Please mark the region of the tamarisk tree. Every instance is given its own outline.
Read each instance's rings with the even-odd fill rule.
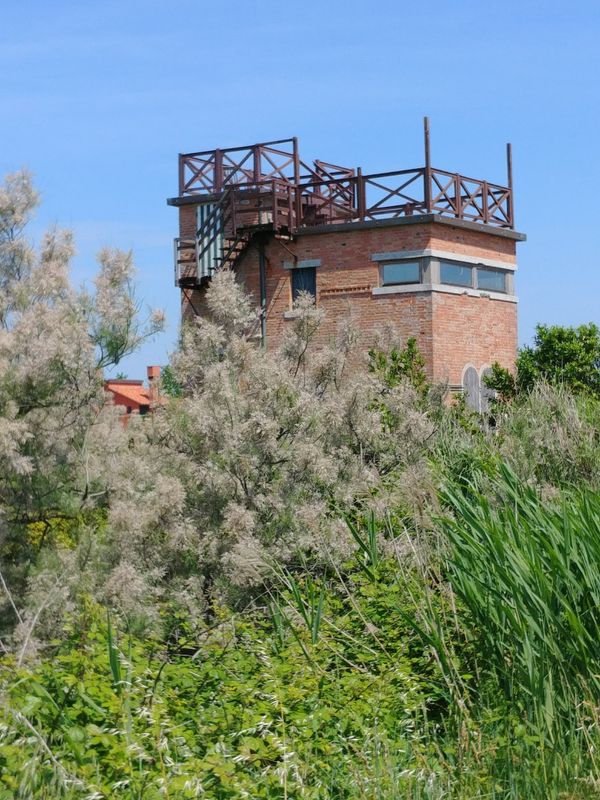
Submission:
[[[206,294],[208,314],[185,328],[169,372],[171,401],[151,415],[120,425],[117,411],[104,402],[100,369],[113,365],[161,326],[159,315],[140,323],[132,285],[133,265],[131,255],[108,249],[101,252],[94,292],[73,289],[67,276],[74,246],[69,232],[51,231],[36,251],[25,240],[26,225],[38,201],[27,175],[9,177],[0,199],[0,546],[4,629],[0,633],[4,646],[15,649],[21,658],[57,633],[63,613],[89,595],[109,605],[136,623],[159,625],[181,613],[188,619],[211,613],[215,602],[251,599],[277,567],[311,563],[317,571],[342,565],[356,547],[345,518],[376,507],[424,507],[431,484],[427,463],[437,422],[424,402],[424,388],[400,372],[392,381],[383,369],[371,369],[351,327],[340,328],[327,344],[320,333],[323,314],[307,295],[298,299],[295,318],[280,340],[263,349],[257,339],[257,313],[253,301],[227,270],[214,276]]]
[[[341,328],[327,344],[318,336],[324,314],[307,294],[296,303],[296,317],[279,340],[270,341],[267,351],[256,345],[257,317],[251,301],[230,272],[221,272],[212,279],[207,295],[208,314],[184,332],[181,350],[174,359],[173,369],[185,396],[177,405],[172,427],[178,450],[188,459],[186,511],[200,575],[232,588],[259,584],[272,563],[342,563],[355,546],[344,518],[344,509],[375,503],[385,490],[385,476],[421,468],[434,425],[418,405],[416,390],[407,379],[390,388],[379,371],[371,371],[352,327]],[[401,482],[390,479],[389,486],[398,492],[406,491]]]
[[[3,620],[20,623],[25,640],[31,637],[31,621],[18,605],[32,587],[32,572],[41,570],[39,554],[53,552],[46,545],[61,545],[72,554],[84,528],[99,524],[111,485],[101,478],[93,448],[98,445],[97,428],[116,416],[104,403],[102,369],[115,364],[163,326],[161,313],[151,314],[146,322],[140,322],[133,290],[134,267],[131,254],[107,248],[98,255],[99,267],[93,292],[74,289],[69,280],[69,267],[75,251],[71,232],[57,229],[47,232],[36,250],[27,239],[27,226],[38,203],[38,196],[26,171],[9,175],[0,189],[0,544],[3,597],[7,614],[1,614]],[[61,570],[55,567],[50,585],[42,577],[37,581],[38,592],[48,607],[63,590]]]

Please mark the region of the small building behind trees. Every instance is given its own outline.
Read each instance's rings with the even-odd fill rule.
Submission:
[[[112,403],[117,406],[122,407],[124,417],[134,414],[144,415],[152,411],[154,407],[162,402],[159,385],[161,368],[157,366],[147,366],[147,387],[142,379],[107,379],[104,384],[105,391],[110,395]]]

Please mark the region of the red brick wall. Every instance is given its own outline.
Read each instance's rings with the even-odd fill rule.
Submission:
[[[505,238],[491,232],[493,228],[481,232],[448,225],[433,224],[430,247],[434,249],[450,251],[459,255],[471,255],[477,257],[494,259],[511,264],[515,264],[515,241],[509,238]]]
[[[184,205],[179,208],[179,223],[180,231],[179,236],[182,238],[195,238],[197,227],[197,206],[193,204],[188,205]]]
[[[341,325],[349,319],[361,332],[366,351],[373,343],[379,331],[391,326],[402,340],[414,336],[425,358],[430,377],[460,385],[464,368],[468,363],[478,370],[496,361],[510,367],[515,358],[517,345],[517,312],[515,303],[476,296],[431,292],[372,295],[371,289],[379,285],[379,265],[371,260],[373,253],[433,249],[511,263],[515,262],[515,241],[493,233],[492,228],[479,231],[446,224],[424,223],[370,228],[359,227],[338,231],[298,235],[295,242],[285,242],[285,247],[272,237],[265,244],[267,266],[267,346],[276,346],[290,322],[285,315],[291,308],[291,272],[282,265],[293,260],[290,249],[299,260],[320,258],[321,266],[317,267],[317,304],[327,312],[320,336],[323,343],[334,336]],[[259,305],[258,245],[252,242],[236,267],[238,277]],[[181,210],[181,236],[189,236],[195,225],[194,206],[183,206]],[[203,302],[200,292],[187,290],[198,311],[202,313]],[[183,313],[190,314],[189,304],[183,299]]]
[[[508,368],[513,365],[517,348],[517,304],[481,297],[433,293],[433,327],[432,334],[433,356],[433,378],[437,381],[446,381],[453,386],[461,383],[464,368],[468,364],[474,366],[481,375],[483,367],[489,367],[495,361]]]
[[[184,288],[181,293],[181,309],[182,321],[187,322],[192,321],[195,316],[201,316],[206,313],[205,298],[205,288],[201,289],[196,289]]]

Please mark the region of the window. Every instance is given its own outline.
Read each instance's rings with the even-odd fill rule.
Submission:
[[[505,277],[504,271],[489,268],[478,267],[477,270],[477,287],[480,289],[499,292],[506,292]]]
[[[383,264],[381,274],[381,280],[383,286],[392,285],[416,283],[420,283],[420,265],[419,261],[402,261],[400,262],[388,262]]]
[[[440,278],[442,283],[468,287],[472,287],[472,267],[467,265],[456,262],[444,261],[440,261]]]
[[[468,366],[464,372],[462,384],[465,398],[467,406],[472,410],[476,411],[480,411],[481,403],[480,395],[481,393],[481,388],[479,376],[476,369],[472,366]]]
[[[296,301],[300,292],[307,292],[316,299],[316,267],[306,267],[304,268],[296,268],[291,270],[292,294],[292,302]]]
[[[492,374],[492,370],[489,366],[481,370],[481,374],[472,366],[468,366],[464,369],[462,384],[464,397],[467,405],[470,409],[478,412],[485,413],[489,410],[490,401],[495,397],[495,391],[487,387],[485,383],[485,377]]]

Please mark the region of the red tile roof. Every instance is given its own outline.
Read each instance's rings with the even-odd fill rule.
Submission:
[[[160,376],[161,370],[159,366],[147,366],[148,385],[144,387],[144,382],[140,380],[118,379],[107,379],[104,384],[105,391],[111,395],[112,404],[126,409],[126,415],[122,418],[126,421],[126,416],[132,413],[145,413],[157,405],[164,405],[168,399],[160,393]]]
[[[137,406],[146,405],[150,405],[150,392],[148,388],[144,387],[142,381],[118,380],[109,380],[105,382],[105,390],[112,393],[115,405],[132,405]]]

